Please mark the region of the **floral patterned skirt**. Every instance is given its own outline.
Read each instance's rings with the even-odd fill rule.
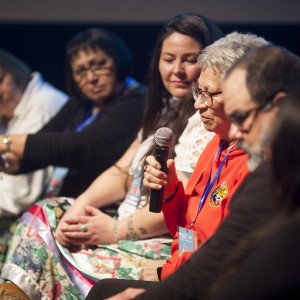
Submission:
[[[1,276],[6,279],[11,280],[23,289],[31,299],[84,299],[87,294],[96,281],[106,278],[141,279],[143,263],[148,259],[159,259],[164,260],[170,257],[170,239],[155,239],[135,241],[121,241],[117,244],[105,245],[100,245],[86,249],[76,248],[72,249],[66,248],[57,243],[53,235],[58,222],[64,213],[72,203],[73,199],[63,198],[50,198],[39,202],[30,208],[23,216],[14,234],[3,268]]]
[[[2,232],[2,234],[0,234],[0,274],[4,263],[8,247],[11,239],[14,233],[16,228],[19,221],[17,217],[15,220],[11,222],[7,229]]]

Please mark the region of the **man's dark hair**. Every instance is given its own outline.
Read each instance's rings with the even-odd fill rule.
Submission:
[[[228,71],[225,77],[226,78],[234,69],[239,68],[246,70],[246,85],[253,100],[261,104],[272,100],[275,95],[279,92],[284,92],[288,94],[290,92],[297,89],[300,83],[300,58],[296,55],[285,48],[278,46],[273,45],[269,46],[265,46],[249,50],[246,54],[236,61]]]

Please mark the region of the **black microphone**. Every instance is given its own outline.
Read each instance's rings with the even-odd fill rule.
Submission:
[[[172,130],[166,127],[161,127],[156,131],[155,136],[156,147],[155,156],[156,160],[160,163],[162,172],[166,172],[167,171],[166,162],[168,160],[169,156],[169,149],[171,144],[172,144],[174,137]],[[152,212],[157,213],[161,212],[161,210],[163,199],[164,191],[164,187],[163,187],[159,190],[151,190],[150,197],[150,204],[149,211]]]

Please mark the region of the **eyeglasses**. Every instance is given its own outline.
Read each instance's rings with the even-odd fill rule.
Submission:
[[[82,81],[86,79],[87,77],[88,72],[91,72],[93,75],[98,76],[108,73],[108,72],[111,68],[112,64],[112,59],[107,57],[108,58],[104,58],[100,61],[96,62],[87,68],[81,67],[80,66],[77,70],[73,71],[74,78],[78,81]]]
[[[266,101],[259,105],[246,111],[242,112],[235,112],[227,116],[228,120],[229,120],[237,126],[239,130],[244,131],[249,131],[251,128],[259,112],[266,109],[269,105],[272,105],[272,102],[268,101]],[[253,112],[254,114],[254,116],[252,120],[252,123],[249,125],[247,130],[243,128],[243,124],[244,124],[246,120]]]
[[[199,97],[200,96],[201,96],[201,100],[204,102],[207,107],[209,107],[213,105],[213,97],[222,93],[222,91],[212,93],[208,91],[204,91],[199,88],[197,83],[193,83],[191,86],[193,97],[195,101],[197,101]]]

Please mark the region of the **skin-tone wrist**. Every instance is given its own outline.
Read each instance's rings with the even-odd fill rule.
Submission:
[[[23,156],[25,148],[25,144],[27,140],[28,135],[26,134],[19,134],[15,135],[9,135],[10,139],[10,152],[11,152],[22,160]],[[0,152],[3,153],[7,152],[7,148],[5,144],[3,143],[3,139],[4,135],[0,135]]]
[[[117,231],[118,240],[126,240],[127,238],[126,239],[127,231],[127,218],[122,219],[117,221],[118,222]]]
[[[4,135],[0,135],[0,153],[5,153],[6,151],[6,147],[4,143],[3,142]]]
[[[109,239],[110,239],[112,240],[107,240],[106,244],[112,244],[116,243],[116,237],[118,241],[120,240],[118,230],[119,232],[118,226],[119,228],[118,224],[119,225],[118,221],[113,219],[114,218],[111,218],[110,227],[111,231],[110,229],[111,234],[109,235]],[[115,233],[115,227],[116,229],[116,236]],[[117,227],[116,225],[117,223]]]
[[[160,235],[167,232],[162,212],[161,214],[154,214],[149,211],[149,205],[146,206],[129,217],[122,219],[118,221],[118,240],[127,240],[142,239]]]

